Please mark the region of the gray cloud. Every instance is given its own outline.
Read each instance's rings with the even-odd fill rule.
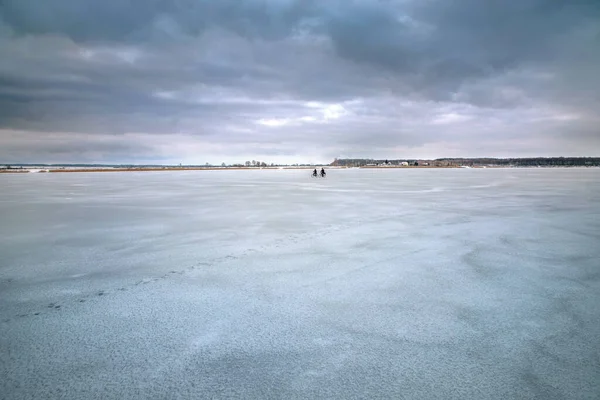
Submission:
[[[148,160],[232,161],[245,157],[326,161],[334,156],[439,157],[450,155],[557,155],[566,149],[572,154],[596,155],[600,149],[597,112],[600,108],[600,49],[600,2],[528,0],[518,2],[461,0],[395,1],[235,1],[147,0],[119,1],[65,0],[50,2],[31,0],[2,0],[0,4],[0,160],[21,157],[26,161],[74,157],[121,162]]]
[[[124,2],[112,0],[101,2],[86,0],[58,0],[50,5],[46,2],[38,0],[5,0],[3,7],[4,20],[19,34],[62,34],[78,42],[103,41],[121,43],[172,39],[181,35],[198,36],[208,28],[216,26],[238,33],[242,36],[277,39],[287,37],[296,24],[313,14],[313,1],[276,1],[266,2],[258,0],[132,0]]]

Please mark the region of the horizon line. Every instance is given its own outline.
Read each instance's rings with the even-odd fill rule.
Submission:
[[[436,161],[459,160],[513,160],[536,159],[544,160],[559,159],[600,159],[600,156],[554,156],[550,157],[544,156],[534,156],[530,157],[449,157],[427,158],[376,158],[354,157],[337,157],[332,161],[328,163],[307,163],[303,162],[287,163],[265,163],[266,167],[273,166],[322,166],[329,165],[337,161],[348,160],[368,160],[377,161],[381,160],[396,161],[412,161]],[[0,162],[0,166],[150,166],[173,167],[203,167],[228,166],[260,167],[265,165],[245,165],[245,162],[223,163],[187,164],[181,163],[130,163],[124,162],[120,163],[92,162],[60,162],[56,163],[42,162],[16,162],[6,163]]]

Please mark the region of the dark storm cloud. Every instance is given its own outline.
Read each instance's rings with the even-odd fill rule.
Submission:
[[[338,152],[358,156],[368,148],[373,151],[424,149],[433,154],[451,145],[468,155],[483,148],[491,155],[494,144],[508,139],[516,155],[526,152],[551,153],[560,150],[568,139],[571,149],[599,151],[595,127],[600,107],[598,69],[600,65],[600,2],[535,0],[512,1],[490,0],[363,1],[153,0],[108,1],[77,0],[1,0],[0,5],[0,130],[20,130],[44,137],[60,134],[65,147],[71,139],[85,147],[85,135],[110,135],[106,142],[88,142],[100,152],[122,156],[129,150],[131,159],[151,158],[153,149],[166,160],[182,150],[166,137],[179,134],[189,148],[197,139],[200,152],[228,145],[230,158],[253,146],[264,155],[289,154],[329,157]],[[143,146],[126,140],[127,133],[146,134]],[[0,139],[8,149],[15,135],[3,135]],[[123,152],[114,148],[120,139],[125,144]]]
[[[63,34],[77,41],[88,41],[137,42],[158,39],[180,34],[198,36],[207,28],[218,26],[236,32],[243,36],[256,36],[271,39],[286,37],[297,23],[304,17],[310,16],[312,7],[310,1],[277,1],[267,2],[256,0],[132,0],[126,1],[58,0],[50,3],[38,0],[5,0],[2,8],[5,21],[19,34]]]
[[[440,96],[444,98],[466,80],[475,80],[487,76],[491,76],[533,62],[552,62],[561,58],[564,50],[557,43],[562,36],[582,26],[598,24],[600,20],[600,2],[594,0],[574,1],[525,0],[521,1],[492,0],[488,1],[472,0],[453,1],[418,1],[401,3],[404,7],[382,7],[380,2],[362,2],[360,6],[350,7],[340,7],[340,12],[330,17],[328,31],[340,55],[351,60],[381,66],[409,80],[416,91],[421,90],[433,97]]]

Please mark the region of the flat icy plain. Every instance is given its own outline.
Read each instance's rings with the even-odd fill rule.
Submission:
[[[600,399],[600,169],[330,169],[327,179],[311,178],[308,170],[13,174],[0,174],[0,399],[384,399]]]

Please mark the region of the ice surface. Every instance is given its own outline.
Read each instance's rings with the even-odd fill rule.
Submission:
[[[330,170],[326,179],[312,179],[308,170],[81,173],[0,175],[0,399],[294,398],[497,399],[600,399],[600,169],[486,169]]]

